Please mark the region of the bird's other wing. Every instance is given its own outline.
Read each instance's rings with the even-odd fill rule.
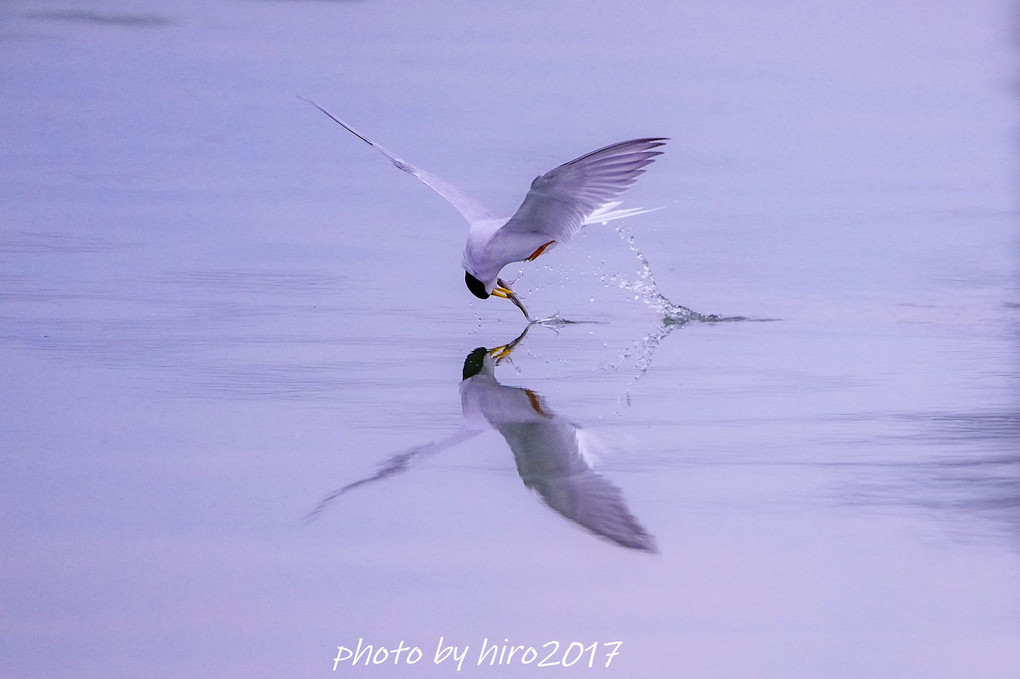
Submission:
[[[395,167],[415,177],[424,184],[442,196],[462,214],[469,224],[496,219],[493,215],[478,202],[462,193],[459,189],[438,177],[424,170],[417,168],[403,160],[379,144],[371,140],[315,102],[303,97],[298,97],[314,106],[335,122],[360,139],[368,144],[387,157]]]
[[[625,547],[653,552],[657,551],[654,537],[650,535],[631,513],[619,489],[589,466],[583,441],[574,425],[556,415],[544,421],[501,425],[497,428],[511,447],[519,473],[526,486],[536,491],[550,508],[593,533]]]
[[[523,202],[511,219],[500,229],[500,233],[538,233],[558,242],[567,243],[592,214],[602,209],[623,193],[662,151],[655,150],[666,143],[667,138],[644,138],[617,143],[592,152],[558,167],[535,179]]]
[[[332,492],[322,499],[305,517],[306,522],[311,521],[324,511],[328,505],[341,495],[361,486],[386,479],[407,470],[412,463],[426,456],[440,452],[472,438],[483,430],[466,426],[444,439],[409,449],[391,456],[380,465],[376,473],[348,484]]]

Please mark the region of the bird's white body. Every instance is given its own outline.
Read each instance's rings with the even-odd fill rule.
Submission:
[[[501,258],[508,256],[513,257],[514,253],[504,253],[497,257],[492,247],[492,240],[508,220],[504,219],[478,220],[470,225],[462,258],[462,265],[465,271],[482,281],[490,281],[495,282],[501,268],[496,266]],[[524,259],[534,248],[520,258]],[[489,262],[491,266],[485,267],[484,262]],[[516,259],[506,259],[507,263]]]

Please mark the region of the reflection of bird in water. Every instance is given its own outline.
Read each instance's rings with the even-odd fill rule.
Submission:
[[[615,210],[619,203],[615,201],[662,151],[655,150],[667,142],[666,138],[644,138],[621,142],[594,151],[562,165],[536,178],[516,213],[510,219],[501,219],[441,179],[411,165],[361,134],[314,102],[308,101],[340,125],[388,157],[397,168],[414,176],[449,201],[470,224],[463,259],[467,288],[477,297],[485,299],[492,295],[509,299],[530,319],[528,313],[516,295],[498,275],[508,263],[533,260],[558,243],[569,243],[583,225],[608,221],[643,212],[639,209]]]
[[[387,460],[373,476],[353,482],[329,495],[312,511],[310,517],[319,513],[336,497],[358,486],[383,479],[406,470],[415,460],[465,441],[490,427],[496,429],[507,441],[514,456],[518,472],[525,485],[539,494],[548,506],[566,518],[594,533],[625,547],[653,552],[657,551],[654,539],[631,514],[619,489],[592,469],[590,458],[591,436],[579,427],[552,412],[539,395],[528,389],[504,386],[496,382],[494,367],[506,358],[528,333],[527,328],[522,335],[509,344],[490,350],[479,348],[471,352],[465,360],[460,388],[463,411],[467,422],[461,429],[446,439],[400,453]]]
[[[618,488],[592,469],[590,448],[593,439],[587,432],[551,411],[540,396],[528,389],[503,386],[496,381],[494,370],[496,363],[511,350],[501,347],[491,352],[481,347],[468,355],[464,367],[464,380],[461,385],[462,406],[466,417],[485,421],[505,438],[513,453],[518,471],[525,485],[535,491],[552,509],[594,533],[626,547],[656,552],[655,541],[631,514]]]

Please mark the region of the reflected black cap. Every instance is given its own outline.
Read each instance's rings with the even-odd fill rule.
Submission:
[[[484,347],[478,347],[468,354],[463,365],[462,380],[465,380],[478,374],[483,369],[485,360],[488,350]]]

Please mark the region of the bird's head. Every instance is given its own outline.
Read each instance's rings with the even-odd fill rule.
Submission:
[[[462,380],[466,380],[479,374],[485,369],[486,362],[490,356],[489,351],[483,347],[479,347],[469,353],[464,362],[462,373]]]
[[[483,300],[493,296],[509,299],[512,303],[520,309],[529,322],[532,320],[526,309],[512,289],[503,280],[498,278],[486,284],[475,276],[470,271],[466,271],[465,276],[465,282],[470,292],[478,298]]]
[[[474,276],[469,272],[465,272],[465,280],[467,287],[471,293],[480,299],[485,299],[489,297],[491,293],[491,290],[487,290],[485,284]]]

